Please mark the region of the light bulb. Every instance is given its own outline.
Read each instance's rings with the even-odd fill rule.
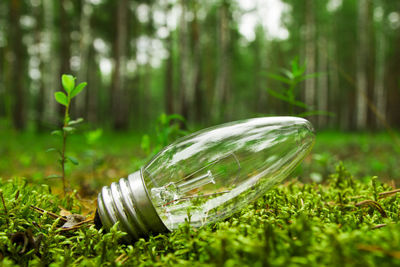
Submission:
[[[172,231],[187,220],[195,228],[224,219],[264,194],[273,186],[283,181],[301,162],[311,149],[315,138],[311,124],[305,119],[293,117],[264,117],[228,123],[202,130],[179,139],[165,148],[138,171],[125,178],[120,179],[118,183],[112,183],[110,187],[104,187],[98,197],[97,224],[109,230],[119,220],[119,228],[128,233],[132,240],[154,233]]]

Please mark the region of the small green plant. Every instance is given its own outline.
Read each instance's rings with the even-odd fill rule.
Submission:
[[[77,159],[71,156],[66,155],[66,151],[67,137],[71,134],[76,130],[75,126],[83,121],[83,118],[79,118],[75,120],[71,120],[69,113],[70,108],[72,99],[76,97],[85,87],[88,83],[83,82],[75,86],[75,80],[76,78],[71,75],[64,74],[62,77],[62,85],[65,93],[60,91],[54,94],[56,101],[65,107],[65,111],[64,115],[62,129],[53,131],[51,134],[60,137],[62,141],[62,145],[61,149],[51,148],[47,151],[55,151],[59,153],[59,161],[61,169],[61,175],[51,175],[47,178],[62,178],[64,196],[66,193],[66,184],[65,169],[65,165],[68,161],[75,165],[79,164],[78,163]]]
[[[181,128],[182,124],[185,123],[185,119],[181,115],[177,114],[165,115],[167,114],[163,113],[157,119],[155,130],[156,134],[154,141],[153,139],[152,141],[149,135],[144,135],[142,138],[141,146],[144,151],[148,154],[154,154],[164,147],[166,146],[176,139],[183,136],[188,134],[189,132]],[[152,142],[155,147],[151,150]]]
[[[308,79],[312,79],[317,77],[323,74],[319,73],[306,74],[306,63],[302,64],[304,65],[299,64],[297,57],[295,59],[291,61],[291,69],[282,69],[282,74],[268,73],[268,77],[276,81],[283,83],[284,85],[280,91],[272,90],[274,89],[267,88],[267,92],[273,97],[289,104],[289,111],[290,115],[295,115],[303,117],[313,115],[326,115],[331,116],[335,114],[325,111],[315,110],[310,106],[300,100],[296,99],[296,93],[300,88],[300,83]],[[301,114],[296,114],[294,109],[295,107],[305,110]]]

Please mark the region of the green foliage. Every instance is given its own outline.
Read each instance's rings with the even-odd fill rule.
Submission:
[[[78,160],[72,156],[66,155],[67,136],[71,134],[76,130],[75,126],[83,121],[83,119],[79,118],[75,120],[71,120],[69,114],[69,109],[71,104],[71,100],[75,97],[84,89],[87,84],[85,82],[78,84],[75,88],[75,80],[76,78],[71,75],[64,74],[62,77],[62,82],[63,88],[66,93],[62,92],[55,92],[55,100],[62,105],[65,106],[65,110],[62,129],[53,131],[52,130],[51,134],[60,137],[62,141],[62,148],[60,149],[51,148],[46,151],[54,151],[58,152],[59,156],[59,162],[61,167],[62,173],[61,175],[51,175],[47,178],[60,178],[62,179],[64,195],[66,192],[65,163],[69,162],[75,165],[79,164]]]
[[[185,119],[181,115],[177,114],[166,115],[164,112],[158,118],[156,122],[155,133],[155,138],[151,139],[149,135],[143,135],[141,143],[141,148],[148,154],[155,154],[161,149],[180,137],[187,135],[189,132],[181,128],[184,123],[185,123]],[[152,145],[155,147],[151,150]]]
[[[387,193],[393,188],[375,178],[364,181],[356,180],[342,165],[338,165],[335,172],[327,178],[327,184],[304,184],[294,181],[277,187],[227,220],[195,230],[188,224],[184,224],[176,231],[166,234],[156,234],[131,244],[122,244],[117,241],[125,234],[118,230],[118,225],[114,226],[108,234],[97,230],[92,226],[85,226],[73,231],[63,232],[59,229],[60,221],[52,219],[47,213],[41,215],[32,209],[31,205],[40,207],[50,212],[58,213],[61,207],[70,207],[73,212],[80,212],[81,208],[80,203],[74,195],[67,198],[60,198],[52,194],[47,185],[31,185],[21,178],[8,181],[0,179],[1,197],[4,201],[5,207],[0,201],[0,257],[2,266],[23,265],[46,265],[59,266],[72,265],[95,266],[105,265],[154,266],[315,266],[392,266],[400,265],[400,230],[398,222],[400,199],[396,193]],[[27,245],[25,251],[23,244],[14,238],[16,233],[29,233],[37,246]]]
[[[278,91],[268,88],[267,92],[273,97],[289,104],[290,115],[304,116],[317,115],[327,115],[331,116],[334,114],[329,112],[316,110],[312,107],[307,105],[305,102],[298,100],[298,92],[300,89],[300,84],[304,81],[308,79],[312,79],[317,77],[320,75],[326,75],[320,73],[306,74],[306,63],[302,64],[304,65],[299,64],[297,57],[291,61],[291,69],[282,69],[282,74],[270,73],[267,74],[268,77],[283,84],[283,86],[280,91]],[[299,108],[304,111],[298,115],[294,110],[295,108]]]

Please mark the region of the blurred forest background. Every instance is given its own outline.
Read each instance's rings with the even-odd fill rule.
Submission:
[[[0,127],[37,130],[54,127],[64,111],[54,100],[54,92],[61,90],[61,74],[68,73],[77,77],[78,82],[88,81],[88,88],[78,98],[72,111],[74,117],[82,117],[92,125],[109,129],[144,129],[163,112],[181,114],[190,123],[204,126],[226,121],[263,115],[314,114],[310,118],[317,127],[347,130],[375,129],[400,126],[400,1],[390,0],[237,0],[233,1],[223,0],[192,1],[184,0],[141,1],[69,0],[2,0],[0,6]],[[292,90],[292,100],[284,99],[288,94],[288,90]]]

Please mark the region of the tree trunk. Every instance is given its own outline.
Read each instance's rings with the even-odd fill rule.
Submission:
[[[203,95],[204,93],[202,87],[202,79],[201,56],[201,29],[200,24],[198,20],[198,2],[194,2],[191,4],[195,6],[193,8],[194,18],[191,25],[192,32],[191,35],[191,42],[193,46],[192,48],[193,52],[193,66],[194,70],[193,84],[194,95],[193,96],[192,102],[194,102],[194,117],[197,122],[203,121]]]
[[[9,71],[9,65],[6,59],[6,55],[8,54],[9,47],[5,46],[0,46],[0,117],[6,117],[10,122],[12,121],[11,116],[12,112],[10,106],[10,96],[11,92],[6,88],[9,88],[10,79],[8,79]],[[4,36],[7,35],[7,29],[9,29],[9,21],[8,17],[4,16],[5,17],[0,17],[0,23],[4,27],[0,27],[0,31]],[[9,10],[9,3],[2,1],[0,4],[0,8],[3,10]]]
[[[318,42],[319,47],[318,52],[319,50],[318,61],[318,67],[320,74],[318,77],[318,100],[317,102],[318,106],[318,110],[323,111],[328,111],[328,85],[327,62],[327,55],[328,51],[327,50],[328,44],[325,37],[320,37],[319,44]],[[321,114],[318,118],[318,127],[326,127],[327,123],[327,116]]]
[[[56,87],[61,89],[62,84],[61,83],[61,78],[63,74],[71,74],[70,61],[71,57],[71,53],[70,49],[71,43],[70,32],[71,34],[70,25],[70,18],[66,9],[70,2],[70,0],[60,0],[59,5],[60,10],[59,17],[60,22],[59,35],[60,45],[59,43],[60,62],[60,66],[58,78],[58,87]],[[58,113],[60,118],[64,117],[65,107],[61,105],[58,105]],[[61,124],[63,120],[59,119],[58,123]]]
[[[330,120],[329,126],[333,128],[337,128],[338,126],[343,128],[343,124],[341,122],[342,117],[341,115],[344,109],[348,109],[346,103],[343,108],[339,103],[340,99],[342,99],[342,91],[340,87],[340,82],[337,57],[338,58],[337,48],[337,44],[332,42],[328,42],[328,48],[330,52],[330,58],[332,59],[329,63],[329,89],[330,87],[329,94],[329,104],[332,108],[332,110],[336,116]]]
[[[117,2],[116,21],[116,33],[114,45],[114,66],[112,78],[111,93],[111,113],[113,116],[113,125],[115,129],[124,129],[128,127],[128,116],[127,111],[128,111],[126,103],[127,103],[125,87],[126,63],[127,36],[128,10],[128,0],[122,0]]]
[[[180,82],[179,89],[180,87],[180,114],[187,119],[189,118],[190,110],[192,104],[193,94],[193,87],[192,83],[193,79],[193,68],[190,57],[189,34],[187,18],[187,14],[188,4],[186,0],[181,0],[181,4],[182,12],[180,20],[179,35],[179,42],[180,60],[179,64]]]
[[[315,20],[314,13],[313,0],[306,0],[305,5],[306,5],[305,24],[305,47],[306,69],[306,74],[311,74],[315,73],[315,56],[316,52],[315,45]],[[314,107],[315,103],[315,79],[311,78],[310,79],[306,79],[305,84],[305,104],[312,108]]]
[[[35,107],[36,111],[35,118],[35,122],[37,130],[41,131],[44,129],[43,118],[44,113],[45,89],[45,84],[43,76],[45,75],[44,64],[44,57],[43,52],[39,51],[36,55],[39,59],[39,64],[38,68],[40,72],[41,76],[37,82],[39,87],[38,95],[37,93]],[[42,41],[43,21],[43,8],[42,3],[34,8],[33,12],[37,22],[36,24],[34,36],[34,41],[36,46],[39,47]]]
[[[368,99],[367,90],[367,69],[368,43],[368,21],[369,5],[370,5],[368,0],[359,0],[358,25],[358,48],[356,52],[357,53],[356,86],[356,125],[357,129],[365,129],[367,125],[367,97]]]
[[[386,104],[387,100],[386,95],[386,91],[384,79],[385,71],[385,60],[386,44],[385,35],[382,28],[383,24],[382,19],[379,23],[379,27],[376,31],[376,47],[375,74],[374,95],[374,99],[377,115],[376,113],[375,119],[377,128],[380,129],[386,122]]]
[[[167,114],[173,114],[174,112],[174,96],[173,92],[174,84],[174,65],[173,58],[174,60],[173,47],[173,33],[171,30],[166,40],[166,45],[168,52],[168,58],[166,62],[165,71],[165,88],[164,90],[165,110]]]
[[[85,105],[85,111],[86,117],[88,122],[94,123],[98,123],[99,114],[98,116],[99,111],[98,106],[99,96],[101,89],[101,78],[99,66],[95,59],[95,51],[92,45],[89,48],[87,58],[88,62],[87,63],[87,79],[88,85],[86,90]]]
[[[9,90],[11,90],[13,98],[12,108],[13,122],[15,129],[21,130],[25,128],[26,121],[25,114],[26,109],[25,104],[25,84],[24,86],[25,77],[20,74],[25,74],[25,66],[24,62],[25,54],[24,47],[22,41],[22,31],[20,25],[20,21],[22,5],[22,1],[18,0],[12,0],[10,4],[10,40],[12,52],[11,73],[11,79],[12,83],[10,84],[13,88]]]
[[[214,99],[214,115],[216,120],[225,119],[229,119],[229,113],[228,115],[227,105],[229,101],[230,95],[230,85],[229,81],[230,77],[230,66],[229,45],[230,41],[229,12],[229,4],[227,1],[223,1],[223,2],[219,8],[218,34],[217,55],[218,69],[217,73],[215,94]]]
[[[93,39],[91,35],[90,22],[91,15],[93,11],[93,8],[89,0],[82,0],[82,3],[80,15],[80,22],[79,24],[81,36],[79,48],[80,54],[80,62],[79,71],[77,75],[77,82],[88,81],[89,75],[88,65],[89,63],[89,50],[92,43]],[[90,85],[91,87],[94,84],[88,83],[88,88],[80,93],[80,97],[76,98],[75,105],[75,112],[78,116],[82,116],[85,112],[86,95],[88,94]],[[92,96],[95,97],[95,95]]]
[[[59,121],[57,116],[57,112],[59,105],[54,99],[54,92],[61,90],[60,78],[59,74],[60,68],[58,53],[55,40],[58,40],[58,34],[54,20],[56,11],[55,6],[56,2],[49,0],[44,0],[43,3],[44,21],[43,41],[49,44],[49,49],[41,55],[43,62],[43,72],[42,79],[44,83],[44,112],[42,118],[42,122],[47,122],[51,124],[55,124]]]

